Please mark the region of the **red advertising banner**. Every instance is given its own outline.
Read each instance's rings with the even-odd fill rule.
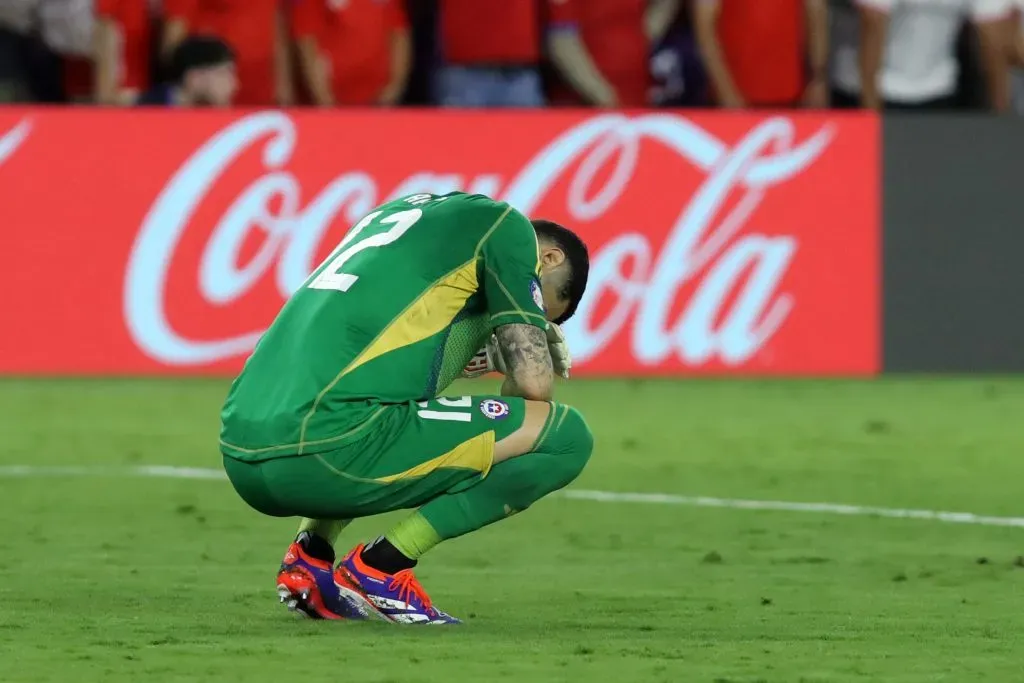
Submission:
[[[566,330],[579,374],[620,375],[735,374],[861,375],[877,373],[880,363],[880,136],[878,119],[870,114],[500,112],[208,112],[0,109],[0,321],[0,372],[24,374],[226,374],[235,372],[281,305],[357,220],[382,201],[405,194],[463,189],[502,198],[530,216],[552,218],[577,230],[591,247],[592,269],[587,298]]]

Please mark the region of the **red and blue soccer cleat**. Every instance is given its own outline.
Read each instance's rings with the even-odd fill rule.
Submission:
[[[345,619],[365,619],[367,616],[346,599],[335,582],[331,562],[311,557],[298,542],[293,542],[289,548],[282,562],[277,578],[277,591],[281,602],[297,614],[311,618],[332,620]]]
[[[433,607],[432,602],[410,568],[388,575],[367,565],[360,558],[365,545],[360,544],[347,555],[335,571],[335,582],[343,595],[365,612],[391,622],[403,624],[434,624],[439,625],[460,624],[460,620]]]

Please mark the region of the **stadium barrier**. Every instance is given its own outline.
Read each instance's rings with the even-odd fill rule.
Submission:
[[[887,116],[884,125],[884,367],[891,372],[992,373],[1024,372],[1024,320],[1019,299],[1024,292],[1024,123],[1020,119],[982,116]]]
[[[918,301],[940,277],[921,260],[901,274],[904,256],[928,229],[915,216],[915,203],[937,199],[916,183],[923,178],[945,183],[942,152],[914,165],[921,177],[896,179],[905,155],[948,143],[950,132],[922,134],[912,121],[885,123],[887,176],[902,197],[890,200],[884,216],[897,230],[886,238],[886,287],[899,282],[904,291],[885,294],[885,320],[895,337],[882,340],[882,130],[879,118],[869,113],[551,112],[186,112],[0,108],[0,198],[4,211],[0,242],[0,289],[3,293],[0,374],[229,374],[235,372],[281,304],[340,240],[346,228],[379,202],[406,193],[462,189],[498,196],[528,214],[563,221],[581,232],[593,250],[589,296],[567,328],[580,375],[649,375],[714,374],[871,376],[882,370],[882,349],[899,368],[917,368],[910,347],[919,344]],[[1009,260],[1003,245],[947,236],[938,248],[963,264],[967,245]],[[960,205],[940,211],[935,231],[968,216]],[[938,325],[944,302],[930,301],[923,314]]]

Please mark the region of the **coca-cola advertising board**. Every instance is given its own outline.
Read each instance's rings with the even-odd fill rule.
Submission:
[[[0,113],[0,285],[1,297],[0,372],[23,374],[229,374],[235,372],[279,308],[359,218],[387,199],[415,192],[472,191],[501,198],[530,216],[551,218],[578,230],[590,247],[592,266],[587,297],[565,329],[579,375],[753,374],[758,375],[868,375],[880,369],[879,123],[873,114],[498,112],[211,112],[0,109]]]

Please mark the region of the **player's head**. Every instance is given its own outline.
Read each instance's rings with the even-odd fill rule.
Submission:
[[[183,97],[191,106],[211,106],[222,107],[230,105],[238,88],[238,81],[235,66],[235,56],[231,48],[221,39],[211,36],[192,36],[183,40],[175,50],[171,59],[172,78],[181,91]]]
[[[537,234],[540,251],[541,275],[541,287],[548,319],[559,325],[567,320],[574,314],[585,291],[589,272],[589,254],[586,246],[580,238],[570,230],[549,220],[538,219],[531,221]]]

